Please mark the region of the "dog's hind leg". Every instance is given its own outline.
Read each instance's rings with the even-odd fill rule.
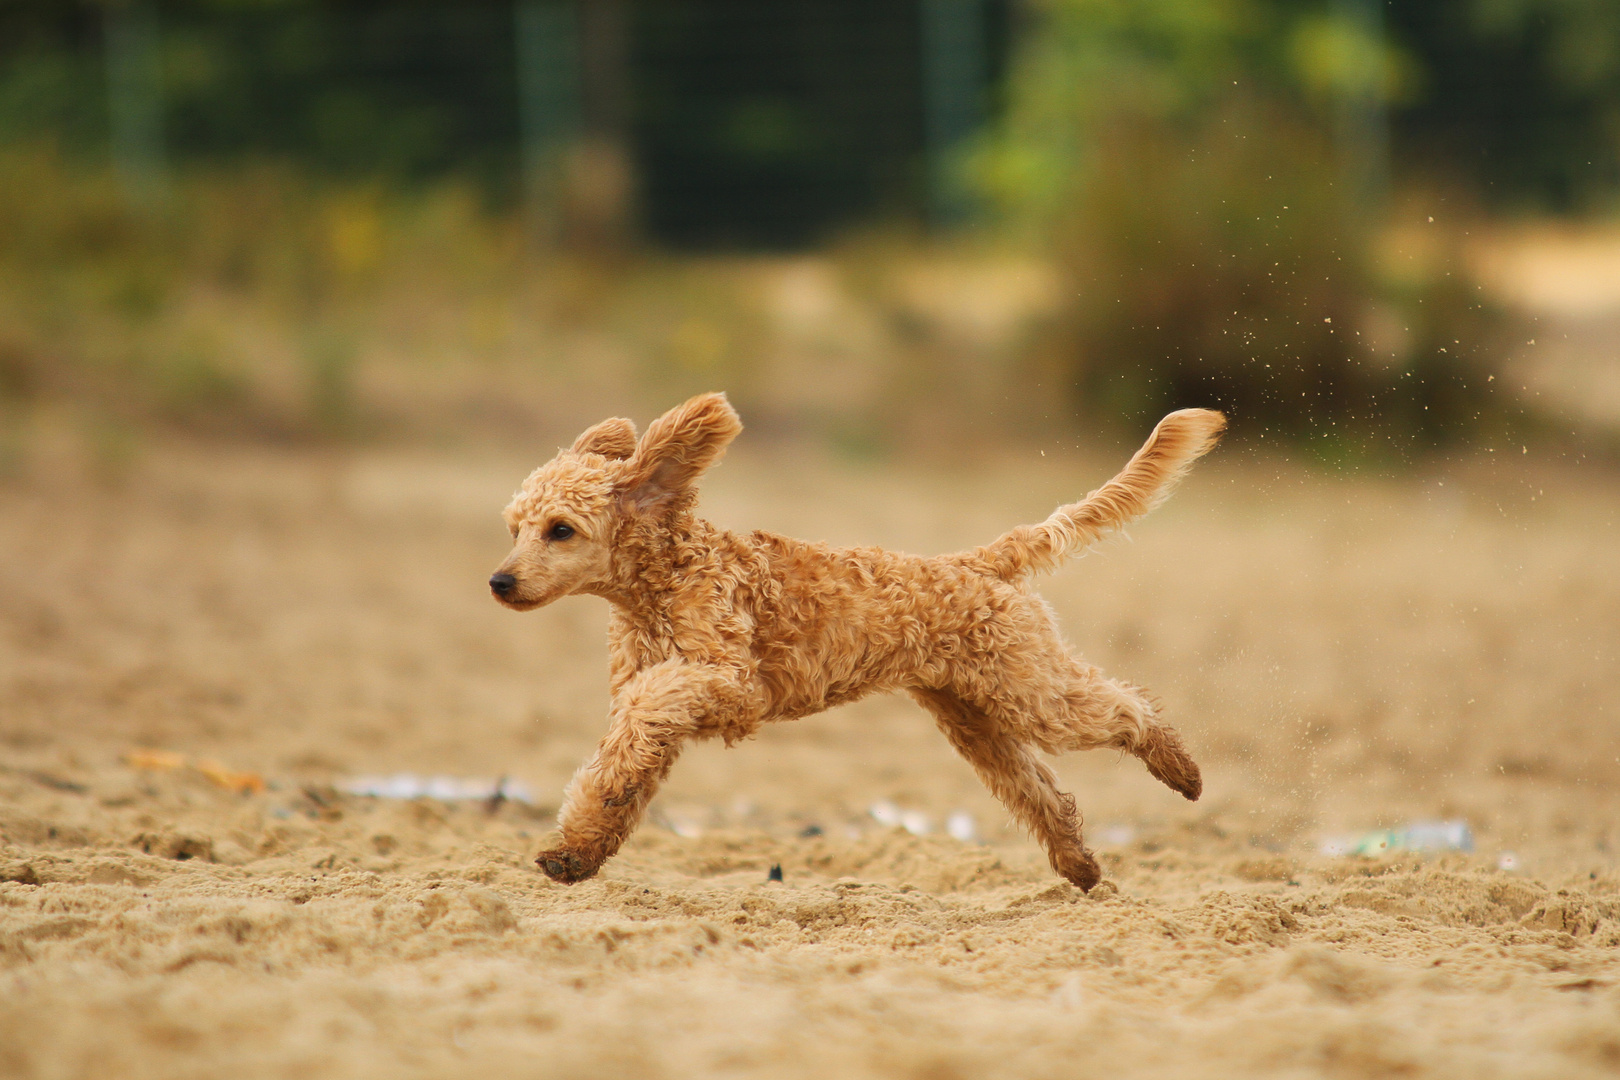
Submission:
[[[1072,796],[1058,790],[1054,774],[1036,755],[1032,747],[1010,734],[1002,725],[947,691],[913,688],[910,694],[930,712],[955,749],[968,761],[996,797],[1036,836],[1046,850],[1053,869],[1061,876],[1088,892],[1102,878],[1096,859],[1083,846],[1079,816]]]
[[[1177,731],[1160,721],[1158,703],[1140,688],[1106,678],[1091,667],[1067,657],[1059,667],[1062,674],[1047,685],[1033,689],[1026,683],[1008,689],[1008,695],[996,695],[992,713],[1050,753],[1103,748],[1117,748],[1138,757],[1154,777],[1189,800],[1196,800],[1203,791],[1200,770],[1186,750]]]
[[[616,852],[639,823],[653,795],[668,774],[686,738],[718,734],[744,721],[749,707],[746,688],[733,672],[723,667],[671,661],[649,667],[626,680],[615,696],[609,728],[593,757],[579,769],[568,788],[558,820],[562,841],[559,847],[541,853],[536,860],[542,870],[553,879],[569,884],[590,878]]]

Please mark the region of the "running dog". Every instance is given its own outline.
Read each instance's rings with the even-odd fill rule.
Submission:
[[[1190,408],[1167,415],[1120,473],[1080,502],[1061,507],[1040,524],[1019,526],[982,548],[926,558],[874,548],[837,548],[766,533],[734,534],[695,516],[696,484],[743,428],[722,393],[691,398],[657,419],[638,440],[634,423],[618,417],[598,423],[529,476],[504,513],[515,547],[488,581],[495,599],[516,611],[534,610],[567,595],[597,595],[612,604],[609,638],[612,701],[607,735],[570,783],[559,816],[560,842],[536,860],[551,879],[570,884],[591,878],[633,832],[686,740],[719,737],[731,745],[769,722],[797,719],[873,693],[903,690],[930,712],[945,735],[991,790],[1043,845],[1055,872],[1086,891],[1100,881],[1099,865],[1083,843],[1076,806],[1038,754],[1113,747],[1138,757],[1156,778],[1191,801],[1201,794],[1200,770],[1144,690],[1112,680],[1070,653],[1046,604],[1028,581],[1153,509],[1226,427],[1220,412]]]

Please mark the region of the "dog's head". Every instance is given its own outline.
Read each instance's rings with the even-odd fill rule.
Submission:
[[[490,589],[498,601],[517,610],[533,610],[563,596],[590,591],[607,583],[613,575],[613,541],[627,518],[666,519],[688,508],[694,496],[697,479],[716,462],[741,430],[740,420],[722,393],[696,396],[655,420],[638,442],[634,423],[624,418],[608,419],[582,432],[574,444],[530,475],[503,513],[514,540],[514,548],[490,579]]]

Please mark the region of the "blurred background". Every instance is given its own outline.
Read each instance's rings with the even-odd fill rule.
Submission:
[[[133,0],[80,3],[0,3],[0,380],[6,462],[25,457],[31,425],[70,417],[112,467],[153,427],[235,439],[336,440],[519,433],[722,385],[763,433],[834,443],[858,454],[1141,422],[1175,404],[1221,404],[1238,418],[1240,435],[1289,439],[1323,462],[1396,463],[1475,432],[1539,432],[1609,443],[1620,421],[1609,348],[1620,273],[1620,12],[1603,0],[906,0],[764,3],[741,0],[521,0],[497,3]]]
[[[1557,0],[0,0],[0,1073],[10,1076],[413,1075],[679,1076],[1324,1075],[1611,1076],[1620,1051],[1620,1]],[[1113,888],[1082,904],[912,701],[892,694],[684,753],[641,828],[597,881],[563,890],[533,869],[569,777],[599,740],[607,712],[606,603],[578,597],[521,617],[494,604],[484,583],[510,546],[499,512],[528,472],[606,415],[647,422],[694,391],[727,390],[748,428],[703,486],[701,511],[723,527],[937,554],[979,544],[1099,485],[1171,407],[1222,407],[1231,435],[1134,534],[1038,582],[1079,656],[1156,693],[1204,770],[1204,798],[1190,805],[1112,752],[1055,760]]]
[[[1213,404],[1232,414],[1231,440],[1131,549],[1116,548],[1044,585],[1082,654],[1159,690],[1210,770],[1213,804],[1265,808],[1264,837],[1459,814],[1483,834],[1602,846],[1570,807],[1620,774],[1614,741],[1620,416],[1620,7],[1606,0],[535,0],[460,3],[185,0],[79,3],[0,1],[0,444],[8,745],[87,768],[133,745],[208,751],[256,770],[330,779],[392,768],[492,775],[512,767],[548,802],[597,737],[604,707],[601,604],[578,600],[522,620],[491,605],[481,583],[505,551],[498,510],[525,473],[587,424],[614,413],[645,421],[694,391],[727,389],[749,428],[704,503],[724,525],[931,552],[973,545],[1092,488],[1170,407]],[[812,815],[904,797],[943,820],[953,801],[992,821],[1001,813],[907,702],[884,699],[677,770],[669,798],[723,816],[734,801]],[[1137,769],[1096,756],[1065,761],[1069,781],[1125,793],[1095,812],[1128,820],[1171,812]],[[847,753],[883,731],[856,769]]]

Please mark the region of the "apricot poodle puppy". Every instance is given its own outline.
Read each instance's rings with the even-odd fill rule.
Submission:
[[[657,419],[638,441],[633,422],[616,417],[597,424],[529,477],[504,513],[516,546],[488,582],[501,604],[527,612],[567,595],[590,594],[610,601],[611,714],[605,738],[569,784],[559,818],[560,844],[536,859],[547,876],[568,884],[591,878],[633,831],[687,739],[719,737],[731,745],[768,722],[797,719],[873,693],[903,689],[924,707],[996,796],[1043,843],[1055,872],[1086,891],[1100,881],[1099,865],[1083,843],[1076,806],[1038,754],[1107,747],[1133,753],[1162,782],[1192,801],[1201,793],[1200,771],[1148,693],[1111,679],[1069,653],[1049,608],[1027,581],[1152,509],[1225,429],[1221,413],[1193,408],[1169,414],[1119,474],[1078,503],[1059,508],[1042,524],[1019,526],[986,546],[956,554],[924,558],[875,548],[837,548],[762,532],[737,536],[694,515],[697,481],[741,431],[740,419],[722,394],[695,397]]]

